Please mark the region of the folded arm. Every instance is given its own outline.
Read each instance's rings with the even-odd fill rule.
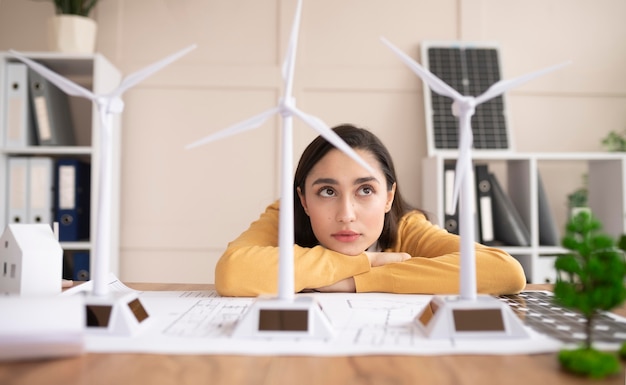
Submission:
[[[216,265],[215,278],[216,289],[221,295],[230,296],[257,296],[263,294],[276,294],[278,286],[278,275],[279,253],[277,241],[278,237],[278,203],[274,203],[268,207],[258,220],[251,224],[249,228],[236,239],[228,245],[227,249]],[[327,286],[352,276],[364,273],[370,270],[370,263],[366,253],[356,256],[350,256],[332,251],[320,246],[309,248],[294,246],[294,267],[295,273],[294,288],[296,292],[306,289],[314,289]]]
[[[413,257],[405,262],[376,267],[367,272],[354,277],[357,292],[374,292],[449,294],[459,292],[460,256],[460,238],[431,223],[421,214],[413,213],[404,217],[400,224],[398,242],[390,251],[402,251],[410,253]],[[477,289],[478,293],[499,294],[510,294],[517,293],[525,287],[526,281],[523,269],[519,262],[503,250],[489,247],[476,243],[475,250],[477,281]]]

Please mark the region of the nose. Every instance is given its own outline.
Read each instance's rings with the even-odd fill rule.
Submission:
[[[347,197],[340,201],[337,213],[337,221],[342,222],[351,222],[355,221],[356,217],[355,205],[352,199]]]

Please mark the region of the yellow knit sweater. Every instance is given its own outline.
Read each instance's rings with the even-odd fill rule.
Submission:
[[[349,277],[354,277],[357,292],[377,292],[431,294],[450,294],[459,292],[460,238],[429,222],[423,214],[417,211],[413,211],[403,216],[399,224],[397,241],[395,247],[384,251],[405,252],[413,257],[409,260],[372,268],[365,254],[350,256],[335,252],[320,246],[309,248],[294,246],[295,270],[295,290],[313,289],[329,285]],[[278,257],[278,229],[279,203],[275,202],[243,233],[229,244],[216,266],[215,277],[216,290],[223,296],[254,296],[277,293]],[[526,283],[524,272],[519,262],[504,251],[476,243],[477,288],[479,293],[494,294],[513,294],[522,290]]]

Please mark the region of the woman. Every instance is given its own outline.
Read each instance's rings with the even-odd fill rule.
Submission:
[[[459,289],[460,238],[431,223],[423,212],[410,207],[401,196],[391,156],[380,140],[367,130],[348,125],[334,127],[335,132],[363,158],[375,171],[374,175],[321,137],[317,137],[304,151],[299,162],[294,178],[295,276],[295,290],[437,294],[457,293]],[[231,243],[216,265],[215,283],[218,293],[227,296],[253,296],[277,293],[278,257],[278,217],[279,203],[275,202],[243,233]],[[502,250],[487,247],[476,243],[477,290],[482,293],[495,294],[512,294],[522,290],[526,282],[523,270],[519,262]]]

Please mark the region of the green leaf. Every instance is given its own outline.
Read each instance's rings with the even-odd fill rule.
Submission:
[[[578,274],[580,271],[580,264],[578,260],[575,256],[571,254],[563,255],[558,257],[555,261],[555,269],[562,272]]]
[[[626,234],[625,236],[624,234],[620,236],[617,247],[623,251],[626,251]]]
[[[596,379],[600,379],[620,372],[621,368],[620,362],[615,354],[600,351],[593,349],[580,348],[575,350],[561,350],[557,356],[563,368],[573,373]]]
[[[92,10],[95,6],[99,0],[53,0],[57,13],[62,14],[66,14],[77,15],[81,16],[88,17]]]
[[[598,234],[600,235],[595,235],[591,237],[591,242],[590,242],[593,248],[597,250],[613,248],[615,243],[614,242],[613,238],[605,234]]]

